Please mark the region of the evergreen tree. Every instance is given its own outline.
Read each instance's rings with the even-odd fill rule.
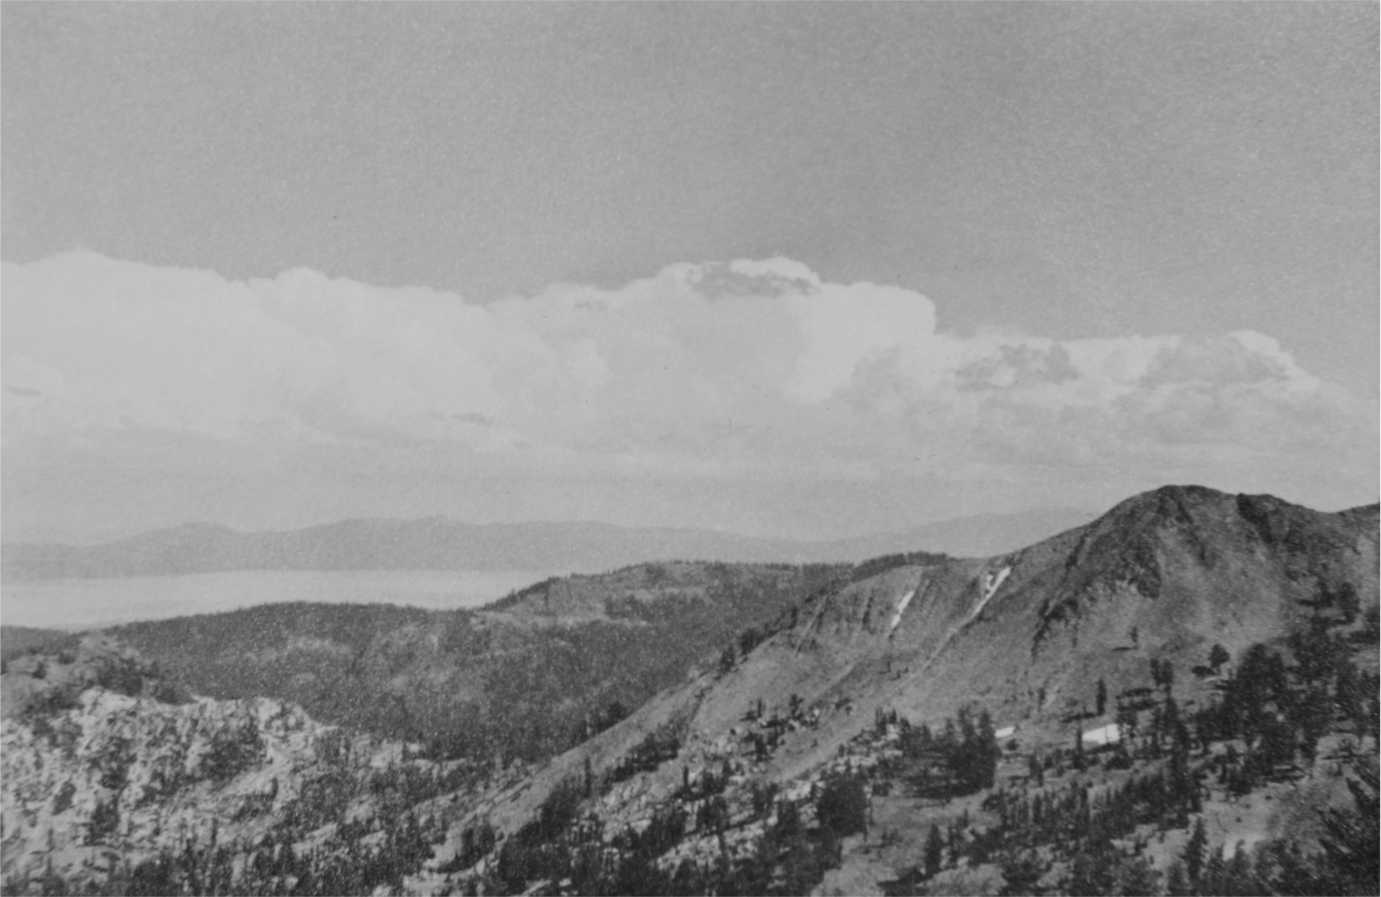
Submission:
[[[1289,644],[1296,663],[1298,676],[1307,685],[1319,684],[1325,680],[1331,669],[1334,658],[1340,655],[1338,640],[1331,634],[1326,620],[1316,616],[1311,619],[1308,627],[1302,632],[1293,633],[1290,637]]]
[[[97,803],[87,824],[86,845],[94,845],[103,843],[108,836],[114,834],[118,827],[120,817],[116,801],[102,801]]]
[[[1233,897],[1251,897],[1264,892],[1255,879],[1253,865],[1243,843],[1239,840],[1231,858],[1227,861],[1224,872],[1223,893]]]
[[[1151,865],[1149,859],[1142,855],[1130,857],[1118,857],[1115,893],[1132,897],[1155,897],[1160,894],[1159,883],[1160,876]]]
[[[1345,625],[1351,625],[1356,619],[1360,611],[1360,600],[1356,588],[1349,582],[1342,585],[1336,595],[1338,608]]]
[[[977,757],[975,775],[976,788],[992,788],[995,780],[997,762],[1001,754],[991,717],[986,709],[980,713],[975,742],[973,749]]]
[[[1320,882],[1315,862],[1303,854],[1298,844],[1279,841],[1265,842],[1258,848],[1255,866],[1253,873],[1255,881],[1261,884],[1263,891],[1285,895],[1301,895],[1321,892]]]
[[[1044,873],[1046,867],[1034,851],[1026,850],[1007,857],[1002,864],[1002,872],[1005,883],[999,893],[1003,895],[1022,895],[1028,897],[1044,893],[1038,886],[1038,882]]]
[[[1138,714],[1132,704],[1124,704],[1116,711],[1116,723],[1123,741],[1129,741],[1137,735],[1138,729]]]
[[[726,674],[732,671],[736,663],[736,655],[734,643],[730,643],[723,648],[720,655],[718,666],[718,670],[721,675]]]
[[[925,874],[927,878],[932,877],[940,871],[942,865],[944,844],[937,824],[932,824],[925,846],[924,853]]]
[[[1378,836],[1378,774],[1367,761],[1360,758],[1353,762],[1347,782],[1354,806],[1350,808],[1329,807],[1320,814],[1325,830],[1320,842],[1328,861],[1329,883],[1337,894],[1376,894],[1381,875],[1377,860],[1381,853],[1381,840]]]
[[[1184,864],[1178,860],[1170,865],[1166,875],[1166,894],[1170,897],[1190,897],[1194,892],[1190,884]]]
[[[1200,876],[1196,884],[1196,893],[1205,894],[1224,894],[1229,886],[1226,880],[1226,865],[1222,857],[1222,850],[1220,846],[1210,845],[1207,849]]]
[[[1044,769],[1040,757],[1034,752],[1027,757],[1028,767],[1028,775],[1029,781],[1037,787],[1044,787]]]
[[[1361,677],[1352,661],[1344,656],[1339,656],[1336,665],[1334,689],[1338,711],[1347,719],[1361,726],[1365,724],[1365,701],[1367,694]]]
[[[816,814],[821,826],[831,831],[838,837],[843,837],[859,832],[866,833],[869,801],[861,778],[853,775],[837,775],[829,778],[825,783],[817,803]]]
[[[1115,864],[1111,862],[1112,848],[1105,839],[1092,839],[1075,854],[1062,890],[1073,897],[1098,897],[1112,893],[1115,885]]]
[[[1191,886],[1198,887],[1206,858],[1207,838],[1203,817],[1198,817],[1182,855],[1182,861]]]

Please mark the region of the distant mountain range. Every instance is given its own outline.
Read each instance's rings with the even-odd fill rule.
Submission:
[[[960,556],[986,556],[1014,549],[1092,520],[1094,513],[1060,509],[974,516],[929,524],[903,531],[834,541],[799,541],[759,538],[714,531],[677,528],[632,528],[585,522],[470,524],[439,517],[410,520],[356,519],[290,531],[241,532],[221,525],[198,523],[158,530],[98,545],[8,543],[0,551],[4,577],[9,580],[146,576],[242,570],[504,570],[521,569],[595,572],[653,560],[698,559],[746,563],[777,562],[804,563],[854,561],[885,554],[921,550]]]

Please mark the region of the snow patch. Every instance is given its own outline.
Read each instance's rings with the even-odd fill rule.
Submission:
[[[990,599],[1005,580],[1010,574],[1011,570],[1010,566],[1005,566],[995,575],[989,573],[984,575],[984,592],[982,603],[986,603]]]
[[[889,627],[889,636],[899,626],[903,613],[917,591],[913,589],[903,595],[898,604],[891,619]]]
[[[982,595],[978,603],[969,615],[968,620],[975,619],[981,612],[1003,583],[1011,573],[1011,566],[1004,566],[995,574],[987,571],[982,577]]]

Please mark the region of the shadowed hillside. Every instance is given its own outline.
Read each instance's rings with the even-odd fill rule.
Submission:
[[[0,627],[0,661],[6,662],[23,654],[44,651],[50,652],[75,646],[79,638],[75,634],[58,630],[6,625]]]
[[[439,756],[535,760],[566,748],[630,712],[660,688],[680,680],[694,661],[753,627],[762,626],[840,572],[837,568],[670,563],[635,566],[604,575],[558,578],[539,583],[481,610],[438,612],[382,605],[277,604],[226,613],[126,625],[109,631],[168,669],[197,692],[224,699],[263,695],[296,702],[322,720],[421,742]]]

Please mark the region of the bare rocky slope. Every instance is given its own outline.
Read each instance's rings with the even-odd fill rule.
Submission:
[[[192,696],[126,647],[103,636],[90,636],[54,655],[30,654],[11,661],[2,677],[4,719],[0,726],[0,852],[6,893],[195,893],[256,892],[315,882],[329,892],[332,882],[387,882],[425,853],[425,821],[409,811],[420,798],[454,788],[474,777],[463,765],[418,760],[416,747],[319,724],[298,707],[268,698],[222,701]]]

